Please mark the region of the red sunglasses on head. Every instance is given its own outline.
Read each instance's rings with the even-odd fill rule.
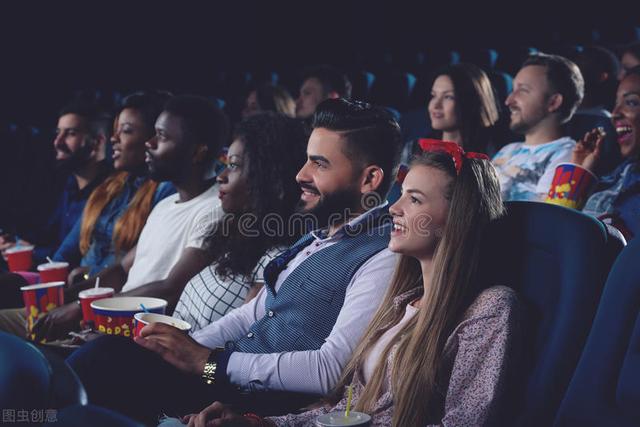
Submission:
[[[449,154],[453,160],[457,175],[459,175],[461,170],[462,164],[464,158],[468,159],[472,158],[476,159],[489,160],[489,158],[485,153],[469,152],[465,152],[461,146],[455,142],[433,139],[421,138],[418,142],[421,149],[425,152],[443,152]]]

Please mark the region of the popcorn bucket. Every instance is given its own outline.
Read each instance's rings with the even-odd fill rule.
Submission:
[[[34,324],[40,315],[64,304],[64,291],[65,281],[54,282],[25,286],[20,288],[23,293],[23,298],[25,305],[27,320],[27,328],[29,336],[33,339],[31,333]]]
[[[187,333],[191,330],[191,325],[187,322],[170,316],[159,314],[142,312],[134,315],[134,337],[139,336],[141,329],[151,323],[162,323],[167,324]]]
[[[167,301],[158,298],[142,297],[116,297],[93,301],[90,305],[94,313],[96,330],[105,334],[112,335],[120,335],[128,337],[133,337],[133,328],[134,314],[145,311],[141,308],[141,304],[145,306],[149,312],[161,314],[165,313]]]
[[[545,202],[575,209],[581,209],[584,205],[594,186],[598,181],[595,175],[588,170],[577,165],[568,163],[561,163],[556,168],[552,184]]]

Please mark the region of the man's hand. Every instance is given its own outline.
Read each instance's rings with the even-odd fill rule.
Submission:
[[[0,235],[0,252],[1,252],[4,259],[6,260],[6,256],[5,251],[16,245],[15,239],[12,235],[5,233]]]
[[[572,163],[576,164],[588,170],[593,172],[595,167],[597,167],[600,159],[602,144],[606,135],[601,128],[596,128],[586,133],[582,139],[578,141],[572,153]]]
[[[37,320],[33,327],[33,332],[35,335],[34,341],[39,342],[44,338],[48,341],[52,341],[57,339],[66,338],[68,332],[78,330],[80,321],[82,320],[82,310],[79,304],[75,303],[70,303],[54,309],[45,314]]]
[[[141,331],[139,336],[134,339],[136,343],[146,348],[159,354],[163,359],[183,372],[199,375],[203,373],[205,363],[206,363],[211,352],[210,349],[199,344],[189,336],[175,327],[166,324],[158,323],[154,323],[144,327]]]
[[[67,285],[68,287],[72,285],[77,282],[79,282],[83,280],[86,280],[84,276],[86,274],[90,271],[88,267],[77,267],[71,271],[68,276],[67,281]]]
[[[232,411],[230,407],[219,402],[215,402],[197,414],[188,415],[182,418],[182,423],[188,423],[188,427],[205,427],[216,426],[239,427],[252,427],[261,425],[259,421],[241,416]]]

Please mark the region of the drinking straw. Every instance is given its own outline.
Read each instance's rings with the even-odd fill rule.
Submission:
[[[99,288],[100,278],[101,277],[97,277],[96,279],[95,286],[96,289]]]
[[[47,256],[46,258],[49,263],[54,263],[51,258]]]
[[[349,384],[348,388],[347,407],[346,405],[345,417],[349,417],[350,410],[351,406],[352,396],[352,386],[350,385]]]
[[[149,313],[148,309],[144,306],[145,305],[141,303],[140,306],[145,313]]]

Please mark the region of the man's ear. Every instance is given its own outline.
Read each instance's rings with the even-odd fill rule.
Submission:
[[[548,101],[548,106],[547,108],[549,113],[553,113],[559,110],[562,105],[563,101],[563,96],[559,93],[553,93],[555,94],[551,95]]]
[[[201,163],[205,161],[208,155],[208,151],[209,151],[208,147],[205,145],[197,145],[194,153],[193,158],[194,163]]]
[[[375,165],[365,167],[361,175],[361,179],[360,190],[362,194],[364,194],[376,191],[380,186],[384,178],[384,172],[379,166]]]

